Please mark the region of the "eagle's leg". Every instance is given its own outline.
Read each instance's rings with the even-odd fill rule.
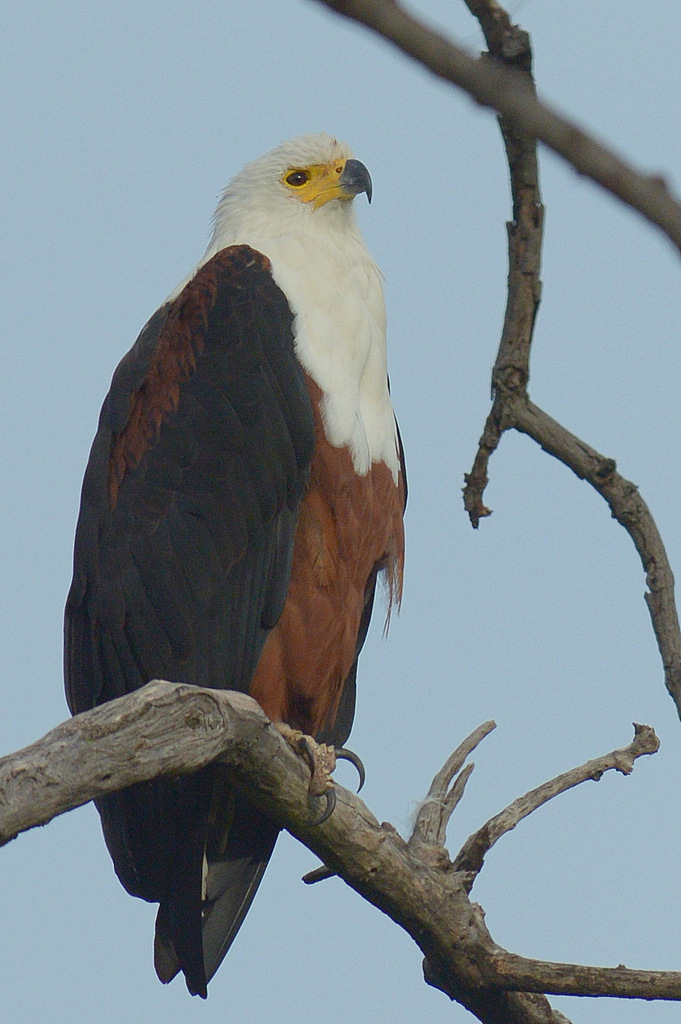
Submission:
[[[331,777],[336,765],[336,755],[333,746],[318,743],[311,737],[283,722],[276,722],[275,726],[285,740],[309,767],[311,775],[308,793],[308,800],[311,807],[316,805],[316,800],[320,797],[325,797],[326,804],[321,816],[314,824],[319,824],[328,819],[335,806],[335,794]]]
[[[285,723],[275,723],[276,728],[297,754],[302,757],[310,769],[311,775],[309,790],[309,795],[313,797],[322,796],[332,785],[331,776],[336,766],[336,752],[332,746],[318,742],[298,729],[293,728]]]
[[[320,815],[314,819],[314,824],[321,824],[329,818],[335,808],[336,796],[331,777],[336,765],[336,750],[330,745],[318,742],[311,737],[285,723],[277,722],[275,726],[282,736],[293,749],[308,765],[311,775],[308,793],[308,801],[311,809],[317,809],[319,797],[324,799],[324,807]],[[345,752],[341,751],[340,756],[345,756]]]
[[[366,775],[363,763],[357,754],[345,747],[335,748],[327,744],[318,742],[313,738],[282,722],[276,722],[275,726],[282,736],[309,767],[311,776],[308,794],[310,806],[316,806],[316,800],[321,797],[325,797],[325,806],[320,817],[313,822],[319,825],[329,818],[335,806],[336,796],[333,786],[332,774],[339,759],[347,760],[355,766],[359,776],[358,792],[363,787]]]

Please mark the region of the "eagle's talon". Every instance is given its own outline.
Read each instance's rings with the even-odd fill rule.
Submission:
[[[306,763],[310,771],[311,775],[314,775],[315,769],[315,759],[314,752],[308,737],[304,734],[300,733],[296,730],[290,736],[285,734],[285,737],[293,748]]]
[[[314,824],[320,824],[328,818],[332,812],[335,805],[335,795],[332,788],[331,776],[336,764],[336,754],[334,748],[326,744],[317,743],[314,739],[291,727],[284,723],[274,723],[278,731],[294,750],[305,762],[310,770],[311,776],[308,791],[308,801],[311,807],[315,805],[311,802],[322,796],[326,797],[326,806],[321,818]],[[328,797],[328,793],[333,793],[333,797]]]
[[[339,748],[335,748],[335,756],[336,760],[341,759],[349,761],[357,770],[359,778],[359,784],[357,790],[358,794],[361,790],[366,780],[366,772],[362,761],[356,753],[344,747]]]
[[[331,783],[331,775],[335,768],[336,762],[335,749],[325,744],[319,744],[310,737],[301,734],[296,742],[295,747],[307,764],[310,770],[311,776],[309,787],[309,795],[313,797],[323,796],[328,790]]]
[[[325,806],[319,817],[314,818],[310,821],[310,825],[319,826],[328,820],[335,809],[336,803],[336,792],[332,785],[331,785],[319,796],[313,796],[310,792],[308,795],[308,806],[313,810],[317,801],[321,798],[325,800]]]
[[[308,804],[311,810],[317,807],[317,801],[322,796],[325,800],[325,806],[320,816],[313,819],[312,824],[319,825],[326,821],[332,814],[336,804],[336,796],[331,777],[336,765],[337,758],[347,760],[355,766],[359,776],[359,792],[365,781],[365,768],[359,756],[352,751],[343,747],[335,748],[327,744],[319,743],[312,738],[284,723],[278,722],[275,727],[286,741],[305,762],[309,768],[311,776],[308,791]]]

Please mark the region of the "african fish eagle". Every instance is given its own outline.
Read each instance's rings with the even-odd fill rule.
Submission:
[[[403,514],[406,490],[402,452],[387,381],[385,308],[380,274],[359,233],[352,198],[372,190],[370,174],[345,145],[325,134],[309,134],[285,143],[237,173],[218,201],[211,241],[202,260],[153,315],[114,373],[86,469],[75,541],[74,572],[65,615],[65,677],[69,708],[74,714],[137,689],[154,678],[251,693],[271,719],[338,747],[348,738],[354,713],[357,660],[367,634],[378,576],[385,575],[390,605],[400,601],[404,558]],[[155,942],[155,970],[164,983],[183,970],[189,992],[204,996],[251,903],[279,830],[229,785],[219,764],[185,777],[150,781],[96,801],[117,875],[129,894],[159,903]]]

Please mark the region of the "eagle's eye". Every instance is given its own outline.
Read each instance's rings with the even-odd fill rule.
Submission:
[[[299,187],[307,183],[310,179],[309,171],[304,170],[295,170],[286,176],[286,182],[293,187]]]

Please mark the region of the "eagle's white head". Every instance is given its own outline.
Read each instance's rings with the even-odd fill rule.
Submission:
[[[214,251],[236,242],[278,236],[290,231],[310,230],[327,232],[335,228],[353,233],[357,231],[352,201],[355,196],[363,192],[371,199],[372,187],[370,175],[365,166],[354,158],[349,147],[326,133],[303,135],[285,142],[264,156],[246,165],[225,188],[215,213],[213,237],[209,248]]]

